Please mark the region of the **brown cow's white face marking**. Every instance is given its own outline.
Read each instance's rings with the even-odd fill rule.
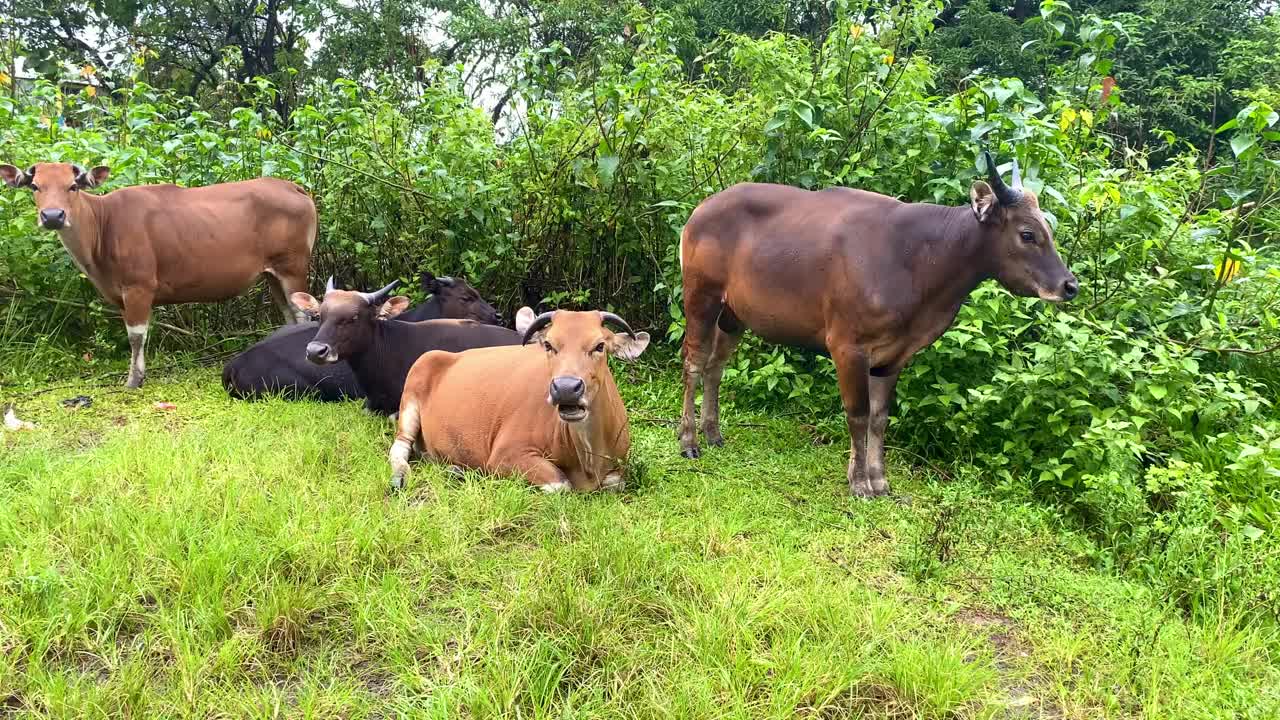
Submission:
[[[643,331],[632,336],[615,333],[604,327],[600,313],[593,312],[576,312],[558,311],[548,326],[529,340],[541,344],[548,362],[550,379],[547,401],[556,408],[561,420],[570,423],[583,422],[588,418],[592,401],[596,395],[603,375],[609,371],[606,357],[610,354],[625,360],[635,359],[648,347],[649,335]]]

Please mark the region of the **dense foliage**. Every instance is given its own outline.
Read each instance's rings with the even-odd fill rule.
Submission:
[[[1128,84],[1117,63],[1136,63],[1133,47],[1175,48],[1145,19],[1118,5],[1103,16],[1047,0],[1004,17],[1018,26],[1028,63],[1009,48],[987,48],[1005,60],[955,76],[977,47],[945,34],[980,10],[940,14],[930,1],[889,7],[789,8],[778,17],[714,19],[728,4],[705,3],[702,13],[617,10],[618,33],[585,3],[561,6],[556,41],[511,49],[500,133],[490,112],[471,103],[468,65],[425,61],[412,74],[366,65],[345,80],[223,76],[195,98],[160,86],[150,50],[113,77],[111,93],[41,82],[0,99],[0,145],[16,165],[54,158],[113,166],[112,186],[149,182],[207,183],[271,174],[297,179],[315,195],[322,219],[315,274],[369,287],[425,269],[464,273],[507,310],[521,304],[605,307],[664,330],[674,350],[683,326],[675,249],[680,228],[697,202],[736,181],[761,180],[815,188],[845,184],[917,201],[963,204],[983,145],[1018,162],[1051,216],[1064,257],[1082,281],[1082,296],[1069,307],[1016,299],[991,284],[978,290],[951,331],[904,372],[891,443],[909,454],[988,478],[1004,491],[1050,501],[1098,538],[1096,560],[1165,585],[1169,600],[1191,611],[1276,614],[1280,558],[1280,415],[1275,405],[1280,277],[1276,89],[1270,71],[1249,77],[1223,58],[1259,57],[1276,18],[1238,13],[1250,30],[1220,41],[1209,69],[1175,58]],[[8,302],[2,339],[31,359],[53,344],[119,350],[124,335],[51,235],[33,231],[30,199],[8,191],[0,196],[0,290]],[[818,435],[842,442],[844,424],[829,362],[749,339],[725,378],[730,402],[774,408],[784,398],[821,418]],[[271,311],[258,297],[218,306],[165,311],[160,319],[199,338],[169,337],[193,347],[263,324]],[[1160,74],[1212,73],[1211,106],[1194,105],[1199,87]],[[1160,143],[1139,143],[1122,131],[1139,122],[1144,141],[1160,122]],[[1160,94],[1184,85],[1194,90],[1176,98]]]

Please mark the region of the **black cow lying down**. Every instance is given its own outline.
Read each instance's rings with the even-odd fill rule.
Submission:
[[[334,402],[367,397],[349,364],[344,361],[320,366],[306,360],[306,346],[314,340],[321,323],[313,321],[282,327],[225,364],[222,378],[225,389],[233,398],[254,399],[269,395],[278,395],[290,400],[307,399]],[[464,280],[435,276],[426,271],[421,278],[423,290],[431,295],[430,299],[399,315],[381,314],[380,320],[413,321],[447,318],[466,319],[486,324],[499,324],[502,316]]]

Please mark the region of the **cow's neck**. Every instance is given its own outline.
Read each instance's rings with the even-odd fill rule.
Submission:
[[[104,199],[84,192],[74,194],[69,212],[70,226],[57,231],[62,243],[80,270],[96,284],[96,260],[101,239],[103,207]]]
[[[970,207],[923,206],[921,222],[916,232],[904,234],[916,244],[911,253],[918,292],[925,304],[948,316],[948,325],[971,292],[982,282],[992,276],[986,229],[976,220]]]
[[[622,402],[614,386],[603,389],[592,402],[587,419],[577,423],[566,423],[559,420],[559,432],[572,448],[582,469],[599,488],[609,473],[622,467],[625,458],[615,456],[620,446],[623,435],[627,431],[625,413],[620,418],[616,408],[622,408]]]
[[[405,337],[406,331],[411,330],[411,325],[392,320],[376,320],[369,345],[365,351],[351,354],[347,360],[366,395],[368,406],[394,413],[398,408],[405,378],[411,365],[418,358],[410,356],[403,348],[412,346],[413,341]]]

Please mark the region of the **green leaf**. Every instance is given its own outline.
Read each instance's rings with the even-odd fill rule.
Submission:
[[[977,124],[971,129],[971,140],[977,142],[987,133],[1000,126],[998,122],[988,120]]]
[[[1262,537],[1264,533],[1261,529],[1249,524],[1245,524],[1241,529],[1241,533],[1250,540],[1257,540]]]
[[[1252,134],[1237,134],[1230,142],[1231,148],[1236,157],[1239,157],[1256,145],[1257,140],[1257,136]]]
[[[797,115],[808,127],[813,128],[813,108],[806,104],[800,104],[795,107],[794,110]]]
[[[1153,384],[1148,386],[1148,389],[1151,394],[1156,400],[1160,400],[1167,396],[1168,392],[1167,388],[1162,385],[1157,385]]]
[[[599,176],[604,184],[608,186],[612,184],[614,176],[620,161],[619,157],[615,155],[604,155],[597,158],[597,167]]]

